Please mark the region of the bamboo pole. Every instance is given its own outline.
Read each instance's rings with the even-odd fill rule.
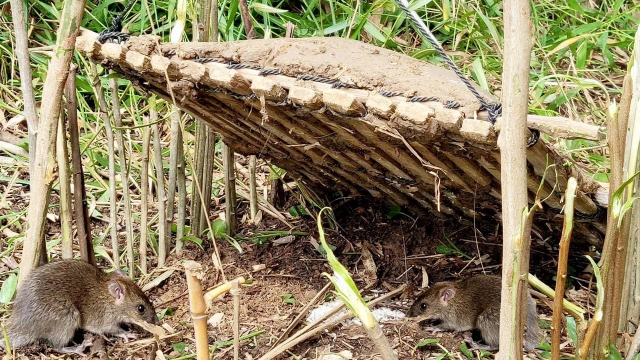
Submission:
[[[109,79],[111,91],[112,103],[112,111],[115,129],[115,139],[118,150],[120,170],[120,178],[123,191],[123,198],[126,216],[124,217],[126,230],[126,246],[128,273],[131,278],[135,278],[135,268],[133,248],[133,224],[132,211],[131,198],[129,186],[129,164],[126,158],[126,150],[124,141],[122,120],[120,112],[120,104],[117,79],[113,77]]]
[[[255,225],[256,221],[256,218],[258,210],[257,184],[256,181],[256,167],[257,157],[254,155],[250,155],[249,160],[249,176],[250,198],[250,216],[251,220]]]
[[[79,142],[79,132],[77,118],[77,109],[76,86],[75,78],[77,67],[73,65],[69,72],[65,90],[65,96],[67,100],[67,108],[69,123],[74,185],[74,206],[76,221],[76,226],[81,258],[90,264],[95,265],[95,259],[88,212],[86,200],[86,192],[84,180],[84,175]]]
[[[626,256],[627,240],[622,235],[622,230],[618,225],[618,215],[613,210],[613,204],[608,211],[606,233],[601,258],[601,266],[602,280],[605,291],[602,318],[600,325],[595,333],[593,343],[589,350],[588,359],[603,359],[609,352],[608,346],[612,343],[616,345],[618,328],[620,317],[620,309],[624,280],[624,269],[623,262]],[[610,151],[610,158],[609,199],[613,199],[613,194],[622,185],[623,181],[624,151],[625,153],[624,143],[620,143],[621,134],[625,129],[620,128],[620,124],[614,109],[615,105],[611,104],[608,115],[608,143]]]
[[[171,135],[169,147],[170,147],[169,174],[167,200],[167,212],[166,216],[167,222],[167,243],[170,244],[171,238],[172,228],[175,211],[175,197],[176,193],[178,176],[177,172],[180,170],[178,166],[178,156],[179,152],[178,147],[183,147],[181,136],[181,126],[180,124],[182,111],[174,105],[171,115],[171,123],[170,127]],[[176,241],[176,250],[177,252],[181,251],[182,246],[180,241]]]
[[[209,349],[207,329],[206,305],[203,297],[201,281],[204,275],[204,271],[202,265],[194,261],[189,260],[184,263],[185,272],[189,293],[189,298],[191,315],[194,327],[197,358],[199,360],[209,360]]]
[[[28,130],[29,158],[29,171],[31,175],[35,172],[37,137],[38,124],[39,120],[37,115],[34,91],[32,86],[33,82],[28,45],[28,39],[27,28],[25,22],[25,14],[22,1],[18,0],[10,0],[13,27],[14,25],[15,45],[14,49],[19,68],[21,88],[21,94],[24,105],[24,115],[26,119]]]
[[[551,352],[552,360],[560,360],[560,347],[562,324],[562,314],[565,286],[567,274],[567,265],[569,252],[569,248],[573,226],[574,201],[577,184],[575,178],[570,178],[567,187],[565,194],[565,211],[563,231],[560,242],[560,248],[558,258],[558,265],[555,290],[555,296],[553,306],[553,313],[551,337]]]
[[[99,116],[102,120],[105,127],[105,131],[107,140],[107,146],[109,170],[108,171],[110,199],[110,209],[109,228],[112,246],[113,260],[117,270],[120,265],[120,253],[118,241],[117,222],[117,198],[115,173],[116,169],[115,164],[114,133],[110,119],[108,115],[108,108],[100,80],[95,63],[90,64],[91,83],[99,106]]]
[[[73,259],[72,210],[71,178],[69,171],[69,161],[68,147],[64,114],[62,112],[59,121],[57,136],[57,144],[56,148],[58,164],[60,192],[60,220],[62,243],[62,259]]]
[[[51,186],[54,180],[56,134],[63,90],[67,77],[79,28],[85,8],[85,0],[71,0],[64,3],[57,31],[56,41],[49,64],[47,75],[43,88],[37,142],[33,164],[30,168],[31,190],[27,222],[27,232],[23,244],[23,250],[19,275],[19,284],[23,283],[33,269],[41,260],[46,249],[44,242],[44,233],[47,210],[49,205]],[[26,77],[27,86],[31,86]]]
[[[156,187],[159,219],[158,226],[158,245],[159,249],[158,254],[158,267],[163,267],[170,251],[166,233],[167,229],[165,202],[166,197],[165,193],[164,174],[164,170],[162,160],[162,149],[160,141],[160,132],[158,122],[157,123],[158,116],[156,108],[156,99],[153,95],[150,100],[150,121],[152,125],[153,141],[154,161],[156,176]]]
[[[225,143],[223,143],[223,163],[225,174],[224,178],[225,194],[225,212],[227,224],[227,235],[231,236],[235,235],[237,221],[236,214],[236,210],[235,169],[234,151]]]
[[[106,101],[104,98],[104,92],[102,88],[95,64],[91,63],[91,71],[93,76],[92,83],[100,108],[100,117],[102,118],[105,129],[107,140],[108,163],[109,165],[108,173],[110,197],[109,202],[110,215],[109,216],[109,229],[110,233],[114,264],[117,270],[120,265],[120,256],[118,240],[117,223],[117,198],[115,173],[116,169],[115,165],[114,132],[112,128],[111,121],[108,116]]]
[[[239,323],[240,301],[240,293],[239,284],[238,280],[232,280],[232,284],[230,292],[232,296],[233,302],[233,329],[234,339],[233,343],[234,349],[234,360],[238,360],[239,358],[240,335],[239,334]]]
[[[149,182],[148,178],[149,168],[149,151],[151,132],[148,117],[143,116],[143,144],[142,148],[140,173],[141,181],[141,215],[140,232],[139,255],[140,269],[143,274],[147,274],[147,245],[149,229],[148,226],[148,206]]]
[[[183,244],[181,240],[184,236],[186,217],[186,195],[185,160],[184,147],[179,145],[178,150],[179,153],[178,158],[178,166],[179,168],[177,176],[178,190],[178,213],[177,217],[176,246],[176,250],[178,253],[182,250]],[[179,134],[182,143],[182,131]]]
[[[498,140],[501,156],[501,177],[503,221],[503,238],[502,283],[500,317],[500,350],[496,358],[500,360],[513,360],[522,359],[522,336],[524,328],[523,318],[526,308],[527,275],[529,271],[529,255],[530,229],[525,226],[527,209],[527,190],[526,147],[529,74],[532,43],[530,4],[525,0],[511,0],[504,3],[504,49],[505,57],[503,75],[503,117],[509,120],[504,126]]]

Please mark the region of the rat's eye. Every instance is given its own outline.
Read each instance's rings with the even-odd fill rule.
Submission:
[[[139,306],[138,304],[137,311],[141,314],[143,314],[145,311],[145,306],[141,304]]]
[[[427,303],[421,303],[420,306],[421,310],[425,310],[427,307]]]

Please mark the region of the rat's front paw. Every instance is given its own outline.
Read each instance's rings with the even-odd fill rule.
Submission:
[[[137,335],[133,333],[127,332],[121,332],[123,333],[116,334],[116,336],[124,339],[124,342],[129,342],[127,341],[132,340],[137,339]]]

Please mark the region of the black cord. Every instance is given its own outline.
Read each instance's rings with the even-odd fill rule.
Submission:
[[[486,109],[489,114],[489,120],[493,125],[496,120],[501,114],[501,104],[491,104],[486,101],[468,79],[464,75],[458,67],[446,53],[438,41],[414,11],[409,10],[407,0],[396,0],[399,6],[407,15],[419,32],[424,36],[452,70],[453,70],[468,89],[476,98],[482,106],[481,109]]]
[[[115,40],[119,43],[121,42],[125,42],[131,37],[127,34],[122,33],[122,24],[126,15],[132,8],[136,1],[134,0],[130,0],[129,4],[125,8],[121,13],[112,20],[111,25],[108,29],[103,30],[99,35],[98,40],[100,43],[104,43],[110,40]]]

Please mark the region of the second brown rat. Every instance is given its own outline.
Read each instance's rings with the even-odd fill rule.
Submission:
[[[443,282],[435,284],[416,300],[409,310],[408,315],[418,322],[430,325],[431,330],[440,331],[462,331],[477,330],[489,349],[497,349],[499,344],[500,303],[501,293],[501,278],[496,276],[479,275],[456,282]],[[532,350],[539,345],[543,334],[539,326],[535,301],[527,293],[527,309],[525,343],[525,350]]]
[[[155,309],[141,289],[123,272],[119,270],[111,274],[104,273],[97,268],[87,263],[73,260],[63,260],[41,266],[34,270],[20,287],[14,303],[12,313],[8,321],[7,330],[9,342],[12,347],[22,347],[41,340],[47,340],[60,352],[82,353],[81,348],[65,347],[72,339],[76,329],[82,329],[97,334],[108,334],[131,339],[132,334],[123,329],[122,325],[138,322],[158,323]]]

